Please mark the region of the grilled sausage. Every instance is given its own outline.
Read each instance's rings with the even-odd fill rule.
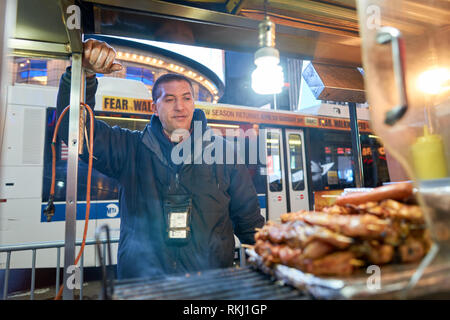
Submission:
[[[369,214],[361,215],[341,215],[322,213],[305,213],[299,212],[297,213],[291,213],[288,218],[292,221],[303,221],[314,226],[319,226],[324,227],[336,233],[349,237],[368,237],[370,238],[379,237],[389,228],[389,222],[385,220]]]
[[[327,255],[322,258],[314,260],[307,260],[303,261],[302,270],[317,275],[333,275],[344,276],[349,275],[353,272],[354,268],[352,261],[355,257],[353,253],[348,251],[341,252],[337,252]]]
[[[302,255],[305,259],[317,259],[322,257],[325,255],[330,253],[335,250],[335,247],[325,242],[318,240],[317,240],[310,242],[304,249]]]
[[[352,204],[356,205],[365,203],[371,201],[376,201],[376,202],[388,199],[399,200],[403,200],[408,198],[412,195],[413,191],[413,187],[411,183],[406,182],[402,183],[397,183],[379,187],[374,189],[369,192],[362,192],[350,193],[346,195],[338,197],[334,203],[338,205]]]
[[[408,238],[405,242],[405,244],[404,244],[399,247],[399,251],[401,258],[402,262],[406,263],[419,261],[425,254],[425,250],[424,246],[420,240],[417,240],[413,238]]]

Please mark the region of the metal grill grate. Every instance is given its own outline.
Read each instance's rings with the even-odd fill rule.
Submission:
[[[244,268],[235,268],[211,270],[183,276],[169,276],[163,279],[137,279],[125,281],[119,281],[115,283],[113,299],[130,299],[141,300],[162,299],[175,300],[179,299],[184,300],[195,299],[204,300],[226,300],[230,299],[251,300],[264,299],[268,300],[275,299],[306,299],[307,297],[297,290],[292,287],[283,285],[273,281],[270,277],[255,270],[249,267]]]

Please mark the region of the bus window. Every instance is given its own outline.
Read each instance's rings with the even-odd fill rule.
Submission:
[[[118,126],[122,128],[126,128],[130,130],[136,130],[143,131],[150,120],[148,119],[125,118],[119,117],[113,117],[100,115],[96,115],[96,119],[101,120],[105,122],[112,127],[117,125]]]
[[[297,191],[302,191],[305,189],[304,176],[303,164],[302,149],[302,140],[300,134],[289,134],[288,138],[290,163],[292,187],[292,190]]]
[[[385,182],[389,182],[390,180],[387,164],[385,151],[383,146],[379,140],[377,136],[370,134],[361,134],[361,141],[362,157],[364,169],[364,185],[367,187],[376,187],[381,185]]]
[[[259,149],[258,139],[257,141],[257,137],[245,137],[245,165],[246,165],[256,190],[257,194],[264,194],[267,192],[266,187],[266,181],[265,168],[258,156],[251,155],[250,153],[255,152],[259,155],[258,149],[256,149],[250,148],[250,144],[256,145]],[[236,139],[236,145],[237,145],[236,149],[238,150],[239,144]],[[256,163],[254,162],[256,157]]]
[[[278,192],[282,191],[282,180],[281,163],[280,138],[280,134],[276,132],[267,132],[267,141],[266,139],[267,147],[267,173],[269,176],[269,187],[271,192]]]
[[[337,148],[337,153],[336,151],[337,157],[337,174],[339,181],[340,184],[343,185],[348,186],[349,184],[353,185],[354,180],[352,162],[352,158],[351,153],[349,154],[341,153],[342,148]],[[346,148],[344,149],[348,149],[352,150],[350,148]]]
[[[355,173],[350,132],[340,132],[311,129],[311,145],[310,150],[312,181],[312,185],[313,191],[331,190],[349,188],[355,187]],[[370,134],[360,134],[361,150],[363,162],[364,187],[377,187],[389,181],[387,166],[384,149],[376,137]]]

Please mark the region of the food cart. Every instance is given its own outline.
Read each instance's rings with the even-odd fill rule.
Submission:
[[[449,68],[448,41],[439,40],[449,38],[450,9],[447,1],[399,1],[388,4],[384,1],[340,1],[336,4],[313,1],[271,1],[264,6],[261,1],[248,1],[243,4],[235,1],[224,1],[220,11],[206,1],[204,7],[174,4],[170,1],[108,0],[71,1],[67,0],[16,0],[17,18],[14,34],[7,40],[11,55],[72,58],[72,79],[68,158],[68,184],[66,201],[65,268],[75,264],[75,239],[76,195],[78,155],[84,140],[80,131],[84,83],[84,74],[81,63],[83,34],[98,34],[129,37],[252,52],[257,48],[258,24],[268,13],[277,24],[277,48],[284,54],[298,58],[314,60],[316,72],[322,64],[331,73],[338,67],[352,75],[358,67],[364,67],[365,95],[361,91],[360,84],[353,86],[352,77],[342,76],[341,86],[349,95],[339,101],[349,102],[354,154],[358,170],[357,186],[361,187],[361,156],[355,104],[368,100],[371,110],[373,130],[381,137],[388,149],[403,166],[414,183],[414,191],[424,212],[434,245],[417,265],[388,266],[383,270],[384,291],[367,290],[367,275],[350,278],[321,278],[281,265],[268,269],[253,251],[249,251],[249,259],[259,269],[319,298],[365,298],[378,295],[410,297],[450,289],[449,229],[449,163],[450,155],[449,118]],[[129,282],[116,282],[116,292],[108,296],[106,289],[104,298],[152,298],[154,294],[136,294],[129,286]],[[207,278],[180,277],[189,281],[224,282],[226,277],[254,277],[251,270],[245,275],[228,272],[209,273]],[[323,88],[316,94],[333,93],[333,88],[326,85],[318,72],[310,73],[322,81]],[[150,288],[156,285],[157,279],[145,282],[140,280],[130,287]],[[203,298],[210,296],[201,285],[193,296]],[[73,289],[64,286],[63,299],[73,299]],[[278,298],[298,296],[284,288]],[[264,285],[274,291],[276,283]],[[177,298],[192,297],[178,292]],[[425,88],[422,92],[416,87],[418,82]],[[232,297],[236,290],[229,294],[215,297]],[[285,19],[286,15],[292,15],[293,19]]]

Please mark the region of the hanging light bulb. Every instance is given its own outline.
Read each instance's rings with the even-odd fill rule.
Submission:
[[[255,60],[254,60],[256,67],[252,74],[252,87],[255,92],[259,94],[275,94],[281,92],[284,84],[284,76],[283,71],[280,65],[279,51],[275,47],[275,24],[266,15],[264,19],[259,25],[259,48],[255,53]]]

